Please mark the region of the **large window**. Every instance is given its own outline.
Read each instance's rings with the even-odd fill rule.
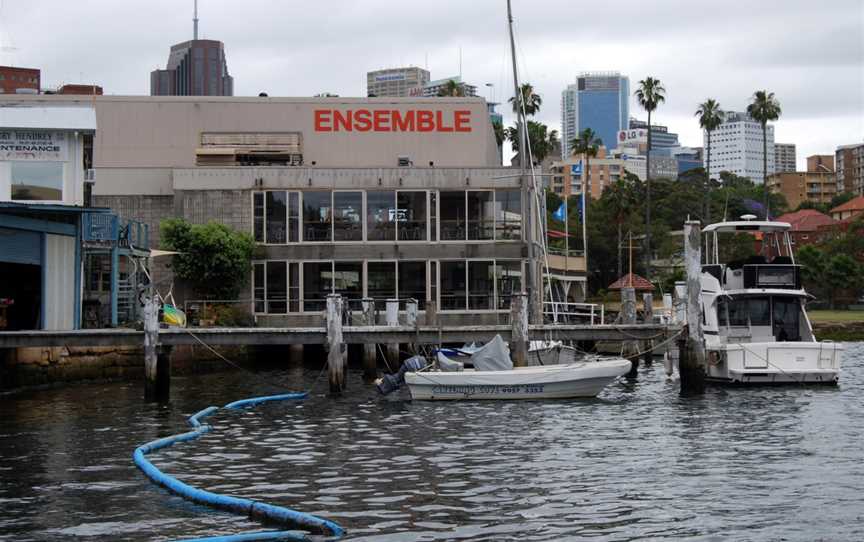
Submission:
[[[14,161],[11,164],[11,196],[12,200],[36,201],[63,201],[63,162],[34,162]]]
[[[369,261],[367,264],[368,282],[367,289],[367,296],[377,301],[396,298],[396,261]]]
[[[332,293],[332,281],[333,277],[332,266],[332,262],[303,262],[303,310],[308,312],[321,311],[325,310],[326,306],[326,298],[328,294]]]
[[[303,211],[304,241],[315,242],[328,241],[332,240],[332,193],[328,191],[315,192],[309,191],[303,193]]]
[[[455,240],[466,240],[465,191],[442,191],[440,194],[440,236],[442,241]]]
[[[749,298],[728,299],[722,298],[718,301],[718,318],[721,326],[743,327],[756,326],[767,326],[771,325],[771,318],[769,297],[751,297]]]
[[[273,244],[281,244],[287,242],[287,193],[283,191],[270,191],[266,193],[266,242]]]
[[[371,191],[367,193],[367,239],[370,241],[396,241],[396,229],[395,227],[397,215],[396,202],[396,194],[392,191]]]
[[[419,310],[424,310],[427,295],[426,290],[426,261],[399,261],[398,281],[399,299],[406,299],[412,298],[417,300]]]
[[[496,206],[496,239],[501,240],[517,240],[521,239],[522,218],[521,192],[517,190],[502,190],[495,192]]]
[[[253,309],[255,313],[266,313],[266,293],[265,270],[265,263],[253,263],[253,289],[254,307]]]
[[[272,314],[282,314],[287,313],[288,309],[287,273],[287,263],[282,261],[267,261],[266,266],[266,312]]]
[[[257,192],[253,194],[253,226],[254,238],[256,242],[264,242],[265,204],[265,194],[262,192]]]
[[[466,310],[466,261],[440,261],[440,288],[441,310]]]
[[[362,205],[362,192],[334,192],[333,196],[334,206],[333,220],[334,226],[334,241],[361,241],[363,238],[363,233],[362,218],[363,214]]]
[[[511,306],[512,295],[521,292],[522,266],[521,261],[505,261],[497,260],[495,268],[498,305],[498,309],[503,310],[509,309]]]
[[[362,262],[334,262],[334,293],[340,294],[348,300],[360,300],[363,296],[363,266]]]
[[[397,218],[399,240],[410,241],[423,241],[427,240],[427,193],[424,191],[399,191],[397,197],[397,210],[396,214]]]
[[[468,264],[468,303],[469,309],[476,310],[488,310],[494,308],[494,263],[491,261],[470,261]]]
[[[494,231],[494,220],[493,191],[467,191],[467,240],[489,240],[493,239]]]

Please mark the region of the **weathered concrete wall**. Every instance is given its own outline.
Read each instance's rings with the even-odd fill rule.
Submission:
[[[241,232],[252,233],[252,200],[251,191],[245,190],[175,190],[173,216],[181,217],[194,224],[205,224],[211,221],[217,221]]]
[[[8,349],[0,351],[0,391],[24,387],[92,380],[121,379],[139,380],[144,378],[143,348],[115,347],[52,347],[48,348],[28,348]],[[208,350],[199,346],[178,346],[173,348],[171,354],[172,374],[177,375],[199,373],[232,368]],[[244,347],[220,347],[218,351],[230,360],[237,362],[248,361],[248,349]]]

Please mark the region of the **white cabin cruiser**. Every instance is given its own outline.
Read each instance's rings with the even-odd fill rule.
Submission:
[[[752,215],[746,215],[740,220],[707,225],[703,230],[706,252],[701,277],[702,327],[707,358],[707,376],[710,381],[757,384],[803,383],[836,384],[839,377],[843,346],[829,341],[816,341],[804,307],[808,296],[801,284],[800,266],[795,264],[789,232],[792,227],[786,222],[756,221]],[[742,233],[751,238],[755,245],[761,236],[762,254],[743,259],[720,263],[724,242]]]

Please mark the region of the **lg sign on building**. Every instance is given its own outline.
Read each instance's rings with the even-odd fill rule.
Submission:
[[[463,132],[472,132],[471,111],[467,110],[444,111],[438,110],[418,110],[358,109],[354,110],[316,109],[314,113],[314,128],[316,132]]]

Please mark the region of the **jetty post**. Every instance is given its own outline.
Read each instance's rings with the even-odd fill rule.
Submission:
[[[328,366],[329,384],[331,393],[341,393],[346,387],[346,373],[342,327],[343,319],[343,300],[340,294],[328,294],[326,304],[326,324],[328,348]]]
[[[399,303],[399,299],[387,299],[386,304],[386,313],[385,322],[388,327],[398,327],[399,323],[398,321]],[[399,369],[399,342],[395,343],[389,343],[387,346],[387,360],[391,370],[395,371]]]
[[[647,293],[643,293],[643,317],[644,323],[648,324],[653,323],[653,294],[649,292]],[[643,360],[646,365],[651,365],[653,361],[653,340],[645,340],[643,354]]]
[[[377,377],[377,360],[376,345],[372,343],[363,344],[363,375],[364,381],[369,382],[374,381]],[[367,326],[373,326],[376,324],[374,299],[366,297],[362,299],[362,312],[361,317],[362,325]]]
[[[528,357],[529,320],[528,322],[529,305],[528,294],[524,292],[512,294],[511,301],[511,335],[512,335],[510,348],[513,355],[514,366],[519,367],[527,366]]]
[[[168,398],[170,391],[170,346],[159,346],[159,306],[154,296],[150,295],[146,299],[143,309],[144,337],[145,392],[145,400],[152,401],[164,400]]]
[[[684,226],[685,249],[686,287],[686,330],[679,341],[679,369],[681,388],[681,394],[700,394],[704,392],[705,386],[705,353],[701,325],[702,320],[700,299],[701,295],[701,261],[700,222],[688,220]]]
[[[439,325],[438,312],[437,308],[438,306],[436,301],[427,299],[425,310],[425,325],[436,328],[438,332],[438,341],[437,345],[440,349],[442,341],[441,338],[442,333]]]
[[[621,310],[620,315],[622,324],[636,324],[636,305],[635,288],[631,286],[621,288]],[[636,376],[638,368],[638,341],[630,340],[623,341],[623,356],[631,361],[631,367],[630,376]]]

